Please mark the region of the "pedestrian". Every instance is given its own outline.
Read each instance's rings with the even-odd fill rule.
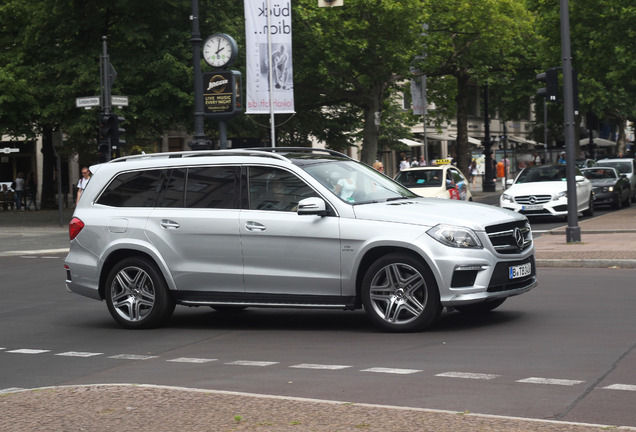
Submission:
[[[403,157],[402,161],[400,162],[399,169],[401,171],[406,169],[410,167],[407,157]]]
[[[25,189],[25,185],[24,174],[21,172],[19,172],[15,180],[15,188],[14,186],[15,195],[16,211],[20,211],[22,207],[22,202],[24,195]]]
[[[84,190],[90,179],[91,174],[89,168],[85,166],[81,168],[82,179],[81,177],[77,185],[78,191],[77,190],[76,206]]]
[[[564,152],[562,152],[558,160],[558,164],[566,164],[566,153]]]
[[[30,171],[27,177],[26,184],[26,210],[29,211],[32,204],[35,211],[37,207],[36,196],[37,188],[33,171]]]
[[[427,166],[427,164],[426,160],[424,156],[421,156],[419,162],[419,166]]]
[[[414,157],[413,157],[411,162],[410,167],[418,167],[419,165],[419,164],[416,158]]]
[[[537,166],[542,164],[542,160],[538,152],[534,152],[532,158],[532,165]]]
[[[479,172],[477,166],[476,160],[473,159],[468,170],[470,178],[472,190],[475,191],[476,185],[476,179],[479,174]]]

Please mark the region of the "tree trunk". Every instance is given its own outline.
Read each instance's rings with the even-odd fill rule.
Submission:
[[[43,164],[42,183],[41,206],[42,209],[57,209],[57,203],[56,199],[57,187],[55,172],[56,161],[53,149],[53,127],[47,125],[42,128],[42,144]]]
[[[466,174],[472,158],[471,150],[468,141],[468,90],[469,74],[461,70],[457,76],[457,94],[456,98],[457,108],[457,126],[456,155],[450,155],[456,158],[457,166],[464,174]]]
[[[365,100],[364,115],[363,141],[360,161],[372,167],[377,155],[381,120],[381,111],[383,88],[376,88]]]

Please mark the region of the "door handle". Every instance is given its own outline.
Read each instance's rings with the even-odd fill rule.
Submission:
[[[180,225],[176,222],[170,220],[164,219],[162,219],[160,223],[160,226],[165,229],[176,229],[180,228]]]
[[[248,231],[258,231],[260,232],[265,231],[266,227],[264,225],[257,222],[251,221],[247,221],[245,227]]]

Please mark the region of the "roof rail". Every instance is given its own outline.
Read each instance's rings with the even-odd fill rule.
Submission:
[[[230,156],[234,155],[241,156],[255,156],[268,157],[288,161],[288,159],[282,155],[265,151],[261,148],[255,148],[253,149],[238,149],[216,150],[203,150],[174,152],[170,152],[143,154],[131,155],[122,157],[112,160],[107,163],[125,162],[131,160],[162,158],[181,158],[190,157],[213,156]]]
[[[303,153],[326,153],[330,155],[343,157],[351,159],[350,157],[340,152],[334,150],[328,149],[317,148],[309,147],[260,147],[258,148],[250,148],[245,150],[256,150],[266,152],[273,152],[271,153],[281,152],[290,153],[288,152]]]

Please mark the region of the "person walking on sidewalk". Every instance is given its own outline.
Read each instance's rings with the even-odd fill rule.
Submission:
[[[22,201],[24,196],[25,186],[24,174],[21,171],[17,176],[15,180],[15,187],[14,189],[15,193],[15,197],[16,211],[20,211],[22,207]]]
[[[78,189],[77,193],[76,204],[76,206],[90,178],[91,173],[88,167],[84,166],[81,170],[82,177],[79,181],[77,185],[77,189]]]

